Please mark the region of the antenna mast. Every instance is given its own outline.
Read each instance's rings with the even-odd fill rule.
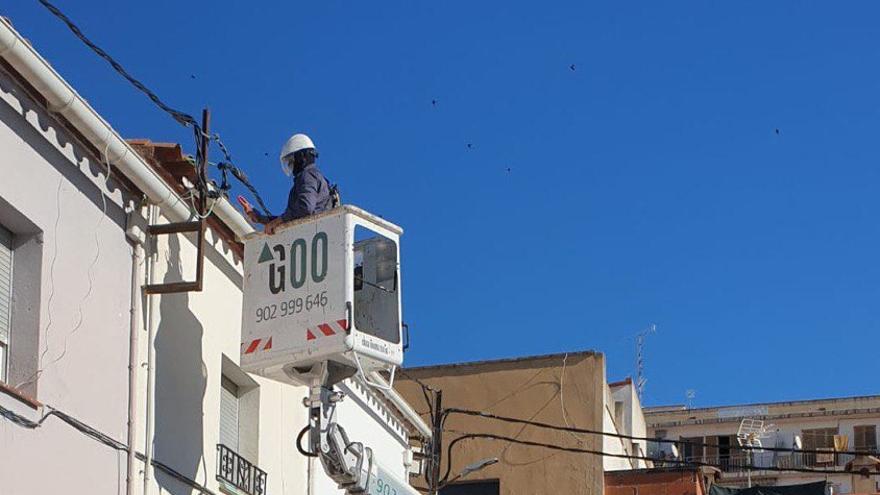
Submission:
[[[656,324],[652,324],[637,335],[637,379],[636,383],[637,393],[640,401],[642,400],[644,387],[647,380],[644,376],[644,359],[643,350],[645,339],[648,334],[656,332]]]
[[[762,440],[769,437],[769,430],[774,425],[766,425],[763,420],[750,418],[742,418],[741,422],[736,435],[736,439],[740,446],[744,448],[746,454],[747,470],[748,479],[747,484],[748,489],[752,487],[751,471],[754,460],[754,451],[759,451],[762,447]]]

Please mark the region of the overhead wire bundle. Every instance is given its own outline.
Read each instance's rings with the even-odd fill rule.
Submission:
[[[543,442],[530,441],[503,435],[489,433],[457,432],[460,436],[452,440],[447,447],[447,471],[441,481],[448,479],[452,463],[451,459],[453,447],[460,442],[471,439],[483,439],[504,441],[528,446],[539,447],[560,451],[590,454],[599,456],[668,463],[683,466],[723,468],[720,464],[696,460],[662,459],[655,457],[631,454],[620,454],[574,447],[570,447]],[[452,413],[517,424],[523,424],[540,428],[567,432],[618,438],[629,440],[671,444],[680,444],[685,442],[678,440],[630,435],[566,426],[555,425],[543,422],[515,418],[479,411],[457,408],[444,409],[442,420],[443,424]],[[818,474],[839,474],[846,471],[831,469],[746,465],[740,467],[746,469],[777,472],[794,472]],[[729,445],[730,450],[753,451],[762,451],[807,454],[828,454],[823,450],[798,449],[777,447],[759,447],[744,445]],[[865,456],[876,454],[866,451],[834,451],[839,455]],[[696,446],[713,446],[706,443],[688,441],[687,443]],[[880,475],[880,473],[869,473],[873,475]]]
[[[180,124],[193,129],[196,153],[196,163],[202,163],[203,158],[206,162],[208,157],[202,157],[201,152],[205,140],[216,142],[225,158],[225,162],[221,162],[218,167],[223,174],[224,180],[223,187],[220,188],[223,194],[230,188],[226,179],[227,169],[253,196],[256,201],[266,214],[270,214],[268,209],[256,189],[250,182],[246,174],[232,162],[231,154],[226,146],[220,138],[219,134],[207,135],[193,116],[169,106],[154,92],[133,76],[117,61],[103,49],[90,40],[74,22],[58,8],[47,0],[37,0],[51,13],[68,27],[74,35],[100,57],[109,63],[113,69],[147,97],[157,106]],[[207,184],[199,184],[202,191],[207,191]]]
[[[28,429],[39,429],[47,419],[54,416],[81,433],[105,445],[118,451],[128,451],[128,446],[91,426],[64,412],[47,405],[48,412],[41,416],[38,421],[33,421],[10,410],[0,406],[0,415],[21,427]],[[151,459],[151,465],[180,482],[204,495],[216,495],[213,491],[194,480],[189,478],[173,468],[155,459]],[[139,452],[135,452],[135,457],[142,461],[146,461],[146,456]]]

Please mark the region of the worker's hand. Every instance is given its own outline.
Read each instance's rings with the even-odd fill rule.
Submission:
[[[252,206],[244,197],[239,195],[237,198],[238,203],[240,204],[243,209],[245,214],[249,220],[253,223],[258,223],[257,216]]]
[[[266,234],[273,235],[278,227],[284,223],[280,217],[271,221],[264,226],[264,231]]]

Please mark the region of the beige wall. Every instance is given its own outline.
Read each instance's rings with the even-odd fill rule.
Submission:
[[[585,352],[512,360],[410,369],[406,372],[443,392],[443,406],[484,411],[559,425],[568,424],[581,428],[602,429],[605,379],[604,356],[597,353]],[[603,492],[602,458],[586,454],[569,453],[487,439],[475,439],[459,442],[453,451],[452,475],[458,474],[465,465],[489,457],[498,457],[500,462],[472,475],[467,479],[500,479],[501,494],[595,494]],[[568,433],[460,415],[451,415],[445,423],[443,472],[447,468],[446,445],[463,432],[488,433],[514,437],[525,440],[601,451],[602,441],[599,436],[581,435],[577,438]],[[415,383],[401,376],[395,386],[420,413],[428,412],[421,391]],[[562,409],[564,399],[565,417]]]

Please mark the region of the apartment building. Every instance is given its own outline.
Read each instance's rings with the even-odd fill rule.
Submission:
[[[880,461],[870,456],[856,457],[836,451],[860,451],[877,452],[878,434],[880,427],[880,396],[866,396],[688,409],[684,406],[654,407],[644,409],[649,435],[677,441],[680,459],[700,461],[716,465],[722,470],[716,483],[726,486],[744,486],[750,474],[753,483],[767,485],[787,485],[821,481],[827,482],[830,492],[842,494],[855,493],[874,493],[878,491],[878,475],[864,476],[849,471],[865,469],[872,473],[878,472]],[[749,458],[738,446],[736,434],[743,418],[763,420],[767,431],[761,441],[764,446],[792,449],[791,452],[756,452]],[[650,447],[653,455],[663,458],[672,458],[671,444],[655,444]],[[832,473],[820,474],[776,471],[783,468],[806,469],[820,469]],[[824,451],[828,453],[801,453],[796,450]]]
[[[124,141],[7,21],[0,22],[0,405],[0,494],[27,495],[43,493],[289,495],[341,493],[316,461],[298,453],[294,440],[308,421],[302,401],[307,390],[249,375],[239,368],[242,295],[242,253],[239,239],[252,229],[225,199],[217,200],[207,221],[202,249],[195,233],[160,234],[152,227],[193,220],[186,178],[194,169],[179,145]],[[381,391],[350,378],[339,387],[347,396],[336,412],[352,438],[367,442],[379,462],[405,480],[412,460],[411,437],[431,435],[429,428],[393,390]],[[202,290],[163,294],[164,288],[185,286],[196,277],[200,248],[203,256]]]

